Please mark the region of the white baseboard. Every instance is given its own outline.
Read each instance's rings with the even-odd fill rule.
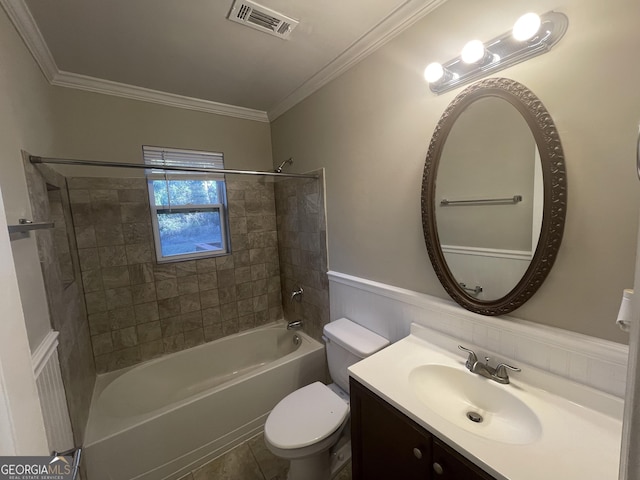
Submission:
[[[561,329],[538,324],[507,316],[497,317],[482,316],[466,310],[451,301],[373,281],[336,272],[329,271],[331,321],[346,316],[394,342],[408,335],[411,323],[417,323],[486,349],[514,360],[522,362],[620,397],[624,396],[625,389],[628,349],[625,345]]]

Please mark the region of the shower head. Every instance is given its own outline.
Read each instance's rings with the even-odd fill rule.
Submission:
[[[274,171],[277,173],[282,173],[283,167],[287,164],[291,165],[293,164],[293,160],[294,159],[290,158],[281,163]]]

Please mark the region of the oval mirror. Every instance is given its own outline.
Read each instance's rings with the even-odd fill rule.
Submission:
[[[566,180],[564,158],[559,137],[551,117],[540,100],[527,88],[515,81],[502,78],[492,78],[477,83],[467,88],[454,99],[443,114],[433,134],[426,159],[422,187],[422,215],[424,235],[429,255],[437,276],[450,296],[466,309],[485,315],[497,315],[509,313],[527,301],[540,286],[552,267],[562,239],[566,209]]]

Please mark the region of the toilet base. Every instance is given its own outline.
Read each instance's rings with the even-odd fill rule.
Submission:
[[[326,452],[301,459],[294,459],[290,461],[290,467],[287,480],[328,480],[336,476],[349,461],[351,458],[351,442],[348,436],[343,436],[337,445],[328,452]]]
[[[331,467],[330,478],[334,478],[351,459],[351,441],[349,436],[347,436],[342,438],[338,443],[331,451]]]
[[[329,480],[331,476],[331,458],[328,451],[325,451],[318,454],[300,459],[294,459],[290,460],[290,467],[287,480]]]

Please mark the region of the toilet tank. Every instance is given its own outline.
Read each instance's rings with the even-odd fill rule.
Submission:
[[[348,367],[382,349],[390,343],[387,339],[346,318],[341,318],[324,326],[324,336],[329,370],[331,377],[336,384],[346,392],[349,391]]]

